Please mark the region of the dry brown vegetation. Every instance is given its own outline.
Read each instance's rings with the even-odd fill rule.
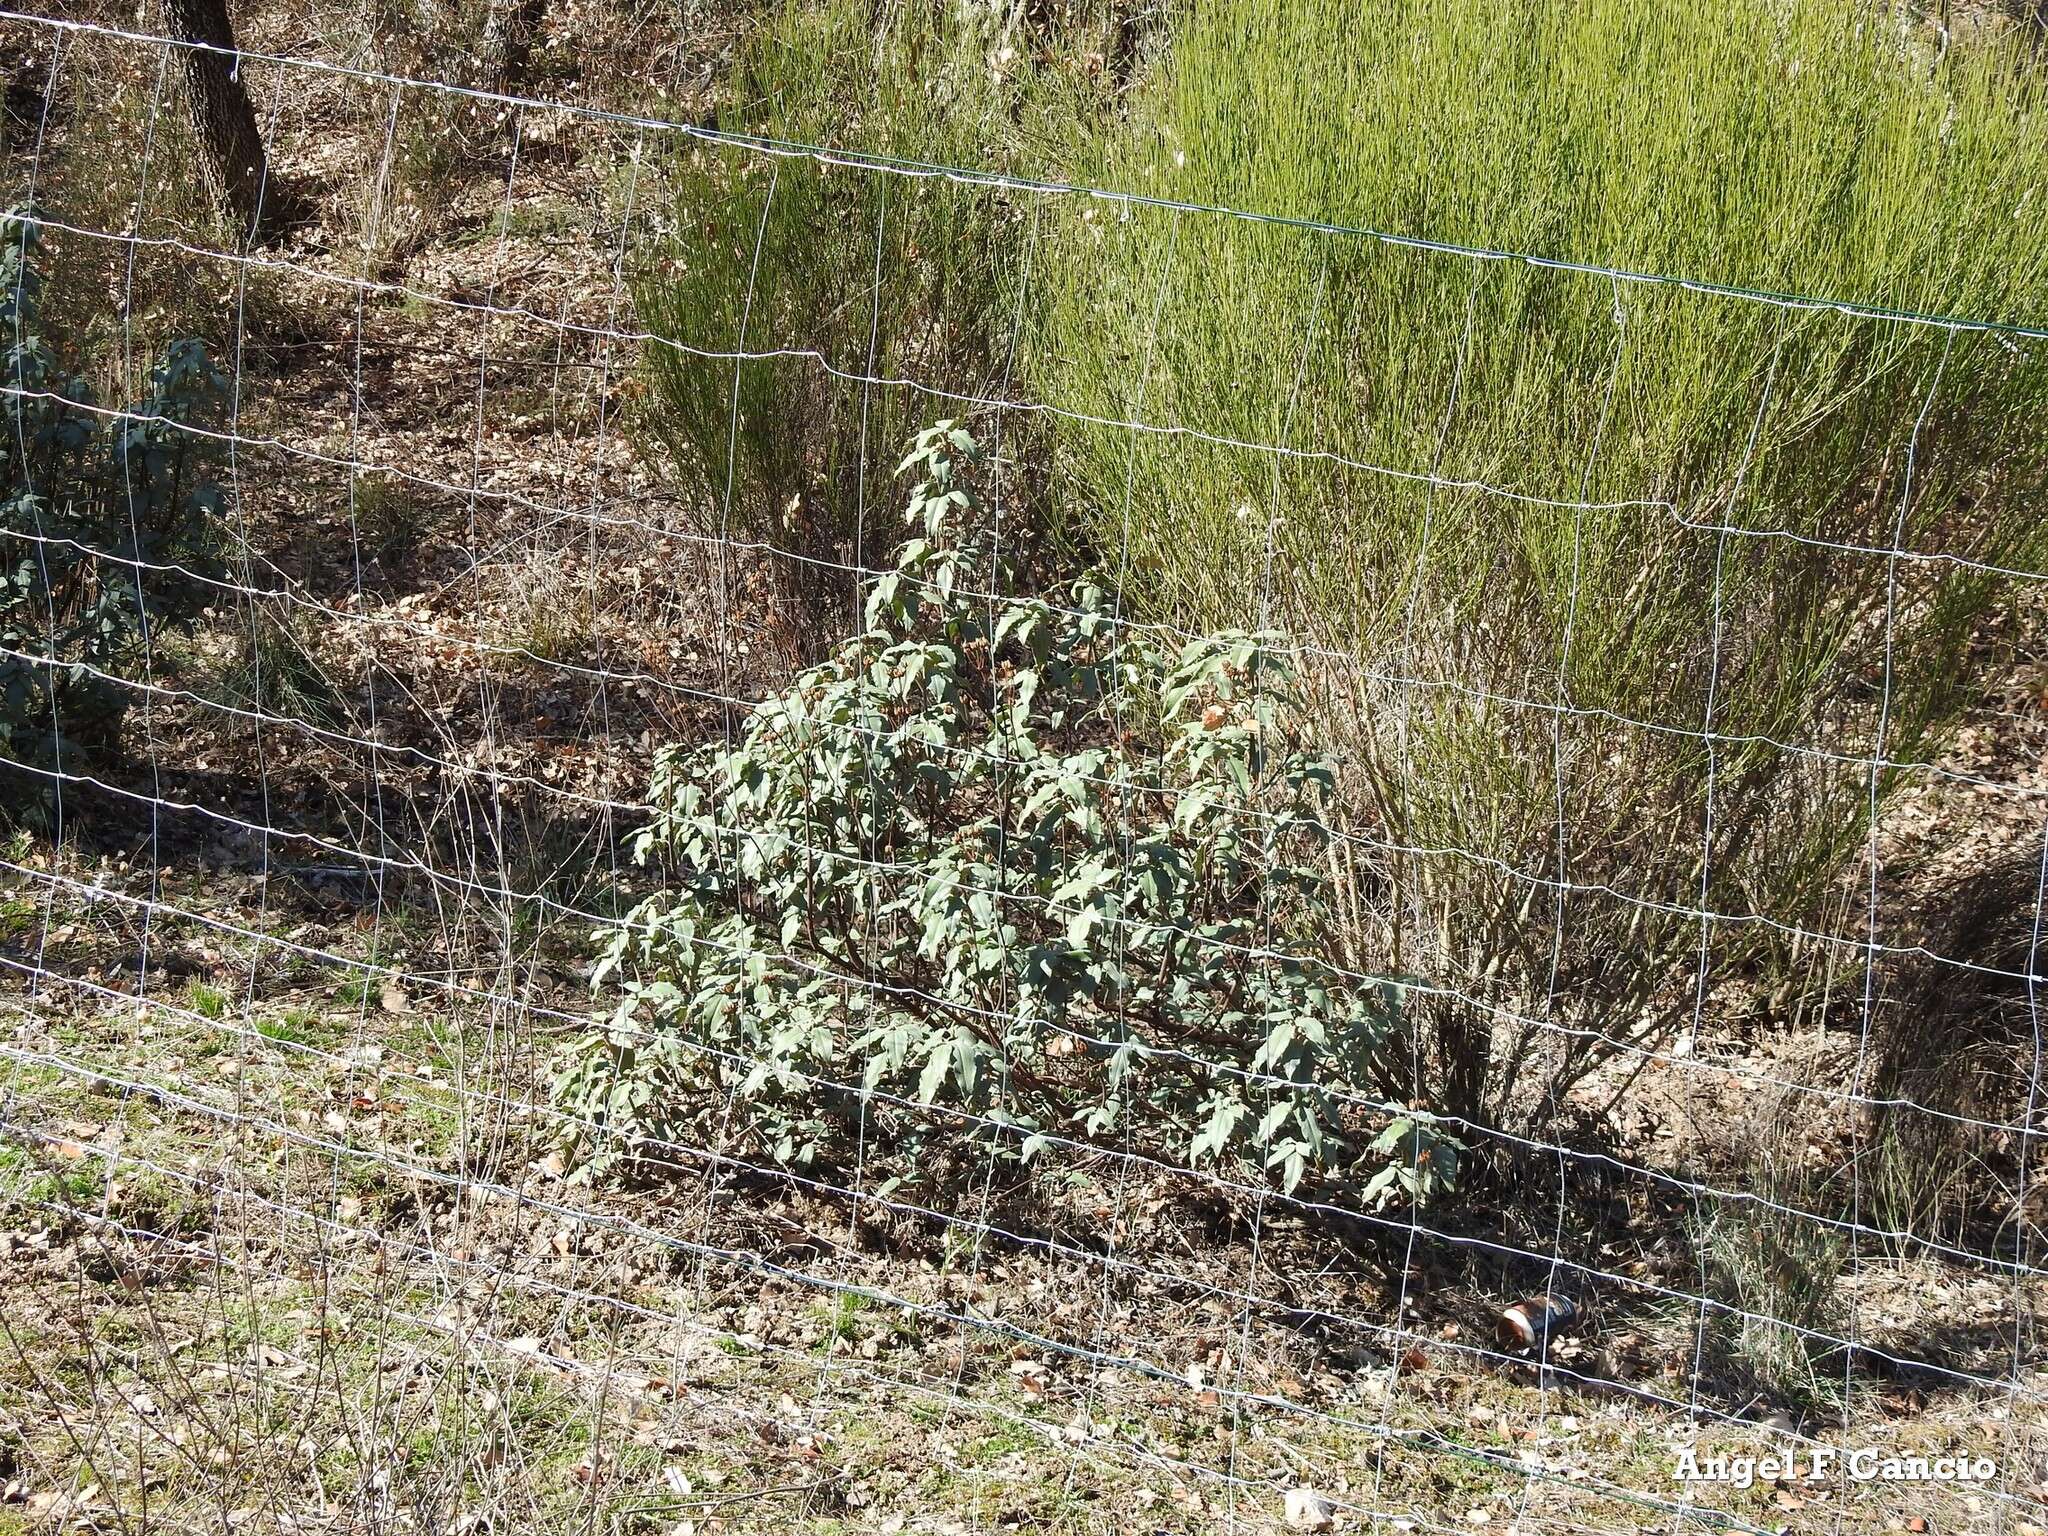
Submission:
[[[201,628],[156,647],[125,751],[62,785],[60,838],[14,837],[0,858],[0,1530],[529,1531],[1202,1531],[1331,1521],[1345,1531],[2039,1530],[2048,1493],[2048,1361],[2037,1345],[2040,1162],[2029,1127],[2038,1043],[2024,987],[1957,989],[1898,955],[1866,968],[1867,868],[1828,885],[1836,942],[1792,941],[1773,964],[1721,969],[1679,1046],[1607,1061],[1521,1146],[1469,1132],[1495,1158],[1469,1201],[1366,1213],[1071,1145],[1019,1170],[969,1144],[901,1190],[886,1147],[794,1174],[740,1141],[668,1153],[630,1179],[579,1180],[546,1088],[559,1047],[586,1025],[591,929],[633,899],[620,856],[661,744],[715,737],[809,650],[775,554],[702,501],[653,422],[632,279],[678,240],[663,132],[548,106],[513,112],[308,67],[243,66],[277,169],[309,215],[279,246],[239,255],[207,202],[159,48],[3,21],[5,174],[52,219],[50,307],[114,396],[167,339],[200,334],[236,382],[227,520],[233,576]],[[2030,954],[2048,740],[2036,612],[2018,603],[1979,636],[1969,722],[1880,828],[1884,932],[2001,970]],[[535,98],[695,122],[719,108],[746,14],[566,0],[550,9],[528,89]],[[1798,1438],[1994,1456],[1994,1486],[1677,1487],[1674,1445],[1749,1451]],[[448,79],[478,18],[251,2],[236,17],[250,51]],[[1501,1304],[1546,1289],[1580,1297],[1582,1315],[1541,1364],[1494,1338]],[[1989,1123],[1965,1135],[1855,1098],[1906,1097]]]

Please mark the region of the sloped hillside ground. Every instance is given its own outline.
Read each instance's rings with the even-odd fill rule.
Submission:
[[[1927,1253],[1858,1252],[1846,1296],[1877,1364],[1849,1362],[1847,1396],[1794,1412],[1736,1380],[1702,1327],[1692,1185],[1773,1080],[1840,1087],[1858,1046],[1852,1021],[1730,1016],[1632,1091],[1618,1147],[1662,1182],[1589,1161],[1511,1195],[1368,1223],[1104,1151],[1053,1151],[1029,1176],[970,1159],[937,1187],[891,1188],[888,1155],[805,1179],[774,1173],[739,1139],[632,1180],[580,1178],[546,1098],[552,1055],[587,1015],[588,934],[629,889],[616,864],[657,744],[708,736],[787,672],[764,552],[720,543],[634,431],[640,339],[623,276],[665,226],[659,167],[675,136],[633,121],[444,97],[363,76],[405,56],[343,15],[254,6],[244,46],[343,68],[245,67],[281,180],[311,211],[282,246],[238,258],[199,195],[174,73],[151,45],[0,21],[9,74],[6,174],[53,220],[55,285],[110,376],[173,334],[203,334],[238,386],[228,424],[236,575],[195,637],[164,636],[129,728],[131,755],[58,785],[59,845],[21,835],[0,851],[0,1529],[724,1531],[1769,1530],[2029,1531],[2048,1488],[2036,1275]],[[726,37],[719,24],[556,6],[534,94],[691,120],[707,109]],[[1812,1441],[1994,1459],[1989,1482],[1680,1485],[1678,1453],[1796,1448]],[[1962,863],[2039,833],[2028,799],[1949,785],[1912,798],[1887,833],[1904,866],[1922,845]],[[2048,743],[2035,674],[2001,676],[1949,765],[2039,793]],[[1544,1366],[1495,1337],[1500,1306],[1568,1279],[1587,1302]],[[1799,1127],[1815,1158],[1839,1157],[1856,1127],[1820,1112]]]

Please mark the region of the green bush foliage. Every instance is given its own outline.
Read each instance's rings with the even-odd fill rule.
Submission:
[[[769,568],[787,637],[840,634],[854,622],[846,565],[881,568],[890,556],[890,449],[948,405],[925,391],[988,398],[1010,384],[1015,286],[1026,281],[1033,210],[1003,194],[941,179],[906,181],[696,145],[663,168],[672,231],[635,273],[634,302],[648,329],[674,343],[648,349],[652,402],[642,425],[666,449],[716,535],[768,542],[797,556]],[[799,143],[849,143],[903,159],[1002,170],[1024,155],[1024,144],[1092,117],[1108,88],[1093,48],[1114,48],[1110,4],[1063,6],[1057,19],[1028,19],[1023,10],[918,0],[878,16],[866,0],[781,5],[737,52],[721,129]],[[913,379],[923,390],[861,381]]]
[[[1355,951],[1437,983],[1411,999],[1395,1095],[1512,1128],[1555,1119],[1602,1062],[1670,1044],[1704,1010],[1798,993],[1831,949],[1787,940],[1787,927],[1855,941],[1839,892],[1871,821],[1917,773],[1853,761],[1924,762],[1959,715],[2011,584],[1967,562],[1884,558],[1891,547],[2028,570],[2048,556],[2036,507],[2048,487],[2048,368],[2035,344],[1384,243],[1369,238],[1084,198],[1030,198],[784,162],[764,226],[765,172],[677,181],[675,277],[642,289],[655,331],[729,348],[751,294],[748,347],[810,347],[857,371],[878,316],[882,374],[957,389],[998,367],[1034,403],[1036,512],[1062,549],[1120,551],[1115,586],[1136,614],[1202,632],[1276,621],[1322,657],[1300,680],[1339,768],[1336,819],[1359,837],[1341,905]],[[771,134],[1533,255],[1926,312],[2026,319],[2048,310],[2048,248],[2032,234],[2048,151],[2048,80],[2015,39],[1939,29],[1865,0],[1751,0],[1683,10],[1598,0],[1488,8],[1441,0],[1387,0],[1357,9],[1199,0],[1177,9],[1115,86],[1061,91],[1058,45],[1006,75],[973,7],[823,59],[838,5],[789,6],[754,56],[744,125]],[[732,529],[818,555],[790,508],[842,531],[873,488],[816,468],[860,464],[864,411],[912,391],[844,389],[808,358],[740,367],[663,360],[651,421],[700,467],[713,507],[732,485]],[[878,306],[873,241],[838,238],[886,214]]]
[[[2036,508],[2048,480],[2048,372],[2032,344],[1387,245],[1368,239],[1141,208],[1118,220],[1084,208],[1045,235],[1046,326],[1029,357],[1034,389],[1061,410],[1061,500],[1133,555],[1128,594],[1146,615],[1212,629],[1266,610],[1331,654],[1322,678],[1347,792],[1384,852],[1360,945],[1446,985],[1422,1007],[1419,1095],[1491,1121],[1555,1115],[1572,1085],[1616,1051],[1659,1046],[1690,1025],[1706,985],[1797,985],[1773,922],[1699,923],[1697,910],[1813,927],[1868,833],[1872,789],[1863,767],[1794,748],[1924,761],[1971,695],[1965,651],[2011,587],[1970,566],[1883,558],[1892,546],[2032,569],[2045,555]],[[2031,233],[2048,147],[2045,77],[1997,45],[1943,41],[1884,8],[1825,0],[1674,9],[1595,0],[1494,9],[1433,0],[1386,0],[1369,26],[1329,8],[1257,1],[1190,6],[1166,58],[1086,174],[1109,184],[1473,245],[1942,313],[2025,318],[2048,311],[2048,249]],[[1294,459],[1106,425],[1137,415],[1241,442],[1305,449]],[[1918,779],[1886,770],[1877,799]]]
[[[738,1134],[781,1163],[804,1163],[833,1148],[865,1112],[898,1148],[925,1135],[964,1135],[958,1120],[911,1109],[938,1102],[969,1112],[1001,1147],[1028,1158],[1049,1136],[1121,1140],[1199,1161],[1250,1159],[1290,1188],[1311,1171],[1366,1169],[1372,1198],[1425,1197],[1454,1176],[1457,1148],[1419,1116],[1359,1112],[1403,1000],[1400,985],[1361,986],[1326,960],[1329,765],[1303,748],[1293,675],[1274,635],[1232,631],[1166,648],[1152,631],[1119,623],[1110,594],[1083,578],[1060,601],[992,599],[1005,577],[979,526],[968,468],[979,454],[968,434],[947,422],[923,432],[901,470],[918,476],[896,565],[867,595],[867,629],[748,717],[736,745],[673,749],[661,756],[638,854],[672,875],[611,939],[596,980],[617,1002],[608,1029],[586,1041],[560,1086],[569,1106],[630,1138],[700,1142],[733,1094]]]
[[[222,492],[208,476],[205,442],[180,427],[205,419],[223,395],[224,382],[197,341],[173,343],[150,374],[149,394],[114,413],[99,410],[89,383],[66,368],[42,332],[41,232],[31,213],[14,213],[0,227],[0,328],[7,335],[4,443],[0,442],[0,691],[0,758],[43,771],[10,775],[3,801],[12,813],[39,820],[48,801],[52,772],[70,769],[81,755],[110,747],[134,693],[118,681],[147,659],[154,635],[193,624],[212,590],[199,578],[219,574],[216,519]]]

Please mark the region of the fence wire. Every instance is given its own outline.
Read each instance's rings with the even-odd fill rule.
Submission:
[[[0,856],[2,1333],[0,1489],[51,1527],[606,1529],[2036,1530],[2048,1524],[2048,1362],[2038,1346],[2039,926],[2046,870],[2038,544],[1990,549],[1962,511],[1927,512],[1945,415],[1980,406],[1957,379],[2037,366],[2038,325],[1899,310],[749,135],[274,48],[235,55],[280,178],[327,187],[333,219],[280,245],[237,242],[189,188],[176,79],[193,42],[74,18],[1,11],[0,35],[45,66],[27,141],[6,144],[13,197],[44,242],[52,294],[72,266],[108,280],[89,306],[115,376],[95,397],[27,373],[19,324],[4,392],[17,425],[39,410],[119,435],[124,459],[181,444],[213,466],[218,559],[146,546],[132,518],[82,538],[16,469],[0,530],[21,591],[71,563],[88,591],[203,592],[191,627],[143,614],[139,666],[61,651],[55,601],[0,636],[9,680],[120,699],[118,744],[49,726],[50,752],[6,752],[25,826]],[[999,1043],[1029,1010],[1011,981],[992,1000],[793,942],[802,913],[685,943],[703,961],[824,990],[831,1047],[799,1059],[616,1006],[595,957],[664,939],[670,863],[630,858],[634,834],[673,812],[661,748],[737,746],[766,711],[884,589],[1180,653],[1215,637],[1197,602],[1146,602],[1142,529],[1164,481],[1248,465],[1241,609],[1332,726],[1340,812],[1324,832],[1346,945],[1310,953],[1267,897],[1237,931],[986,877],[871,827],[856,849],[717,805],[703,824],[744,869],[788,858],[921,888],[988,932],[1048,924],[1107,961],[1158,942],[1249,978],[1310,967],[1333,988],[1402,998],[1411,1083],[1432,1050],[1508,1061],[1500,1094],[1408,1104],[1377,1079],[1312,1085],[1353,1133],[1417,1117],[1461,1146],[1465,1180],[1432,1198],[1367,1198],[1363,1162],[1296,1182],[1259,1157],[1191,1159],[1121,1117],[1048,1126],[992,1100],[896,1086],[861,1060],[862,1019],[894,1012]],[[1611,308],[1576,473],[1529,484],[1518,465],[1460,466],[1486,282],[1511,269]],[[1838,522],[1750,494],[1790,345],[1817,325],[1883,353],[1917,382],[1904,434],[1867,453],[1873,504]],[[1615,482],[1639,356],[1670,305],[1770,318],[1741,397],[1746,451],[1714,493]],[[1472,274],[1442,407],[1389,456],[1311,395],[1369,259]],[[1160,359],[1192,291],[1236,302],[1202,260],[1233,227],[1300,242],[1306,298],[1271,378],[1194,420]],[[1002,340],[969,367],[891,335],[892,229],[933,200],[974,196],[1004,207]],[[1839,644],[1854,685],[1795,722],[1756,718],[1737,609],[1746,562],[1793,549],[1816,585],[1879,592]],[[851,536],[827,548],[751,516],[749,379],[854,396]],[[1445,537],[1525,513],[1566,527],[1541,664],[1501,663],[1429,603]],[[1137,225],[1155,254],[1132,279],[1123,410],[1049,393],[1038,327],[1059,239]],[[987,446],[985,577],[899,569],[885,422],[947,419]],[[1177,1074],[1260,1114],[1305,1089],[1295,1067],[1106,1010],[1037,1021],[1047,1060],[1116,1063],[1133,1099]],[[808,259],[769,218],[779,195],[847,181],[878,188],[872,221],[808,232],[874,252],[842,337],[783,335],[762,284]],[[1697,601],[1664,696],[1583,698],[1613,548]],[[1311,491],[1370,518],[1414,497],[1422,520],[1371,636],[1316,622],[1316,595],[1343,557],[1289,526]],[[442,239],[385,260],[408,113],[447,108],[502,116]],[[1123,455],[1087,537],[1108,605],[1007,577],[1054,557],[1028,501],[1058,433]],[[703,1086],[703,1101],[648,1127],[562,1098],[558,1065],[594,1029]],[[1760,763],[1845,814],[1822,877],[1773,885],[1774,825],[1739,824]],[[1193,796],[1108,754],[1070,778],[1125,858]],[[1962,1457],[1964,1475],[1683,1480],[1680,1457],[1872,1454]],[[217,418],[118,404],[195,314],[228,390]],[[724,458],[693,492],[661,427],[663,365],[716,371]],[[734,335],[665,334],[640,302],[650,282],[725,282],[710,248],[738,250]],[[851,1145],[807,1162],[762,1138],[754,1095],[847,1107]],[[62,100],[140,90],[138,159],[87,167]],[[1528,834],[1482,817],[1434,824],[1374,795],[1398,771],[1408,796],[1454,805],[1526,775],[1541,811]],[[750,228],[690,228],[669,177],[704,156],[761,199]],[[1595,802],[1580,764],[1682,753],[1677,804]],[[1005,797],[1039,768],[1034,749],[934,741],[929,763]],[[1479,967],[1450,952],[1458,901],[1495,904],[1514,963]],[[1954,887],[2008,868],[1991,945],[1940,919]],[[1903,1015],[1945,995],[1982,998],[2005,1032],[1954,1039]],[[1916,1205],[1887,1184],[1958,1145],[1970,1190]],[[1277,844],[1297,823],[1248,783],[1203,805]],[[1989,591],[1968,644],[1923,644],[1924,617]],[[893,748],[895,722],[816,722],[850,756]],[[1144,707],[1112,668],[1103,718],[1136,741]],[[1627,852],[1669,820],[1694,856],[1658,864]],[[1449,760],[1427,732],[1469,721],[1490,750]],[[1916,728],[1949,690],[1969,695],[1959,733]],[[835,594],[791,627],[789,591]],[[1373,900],[1397,945],[1362,943]]]

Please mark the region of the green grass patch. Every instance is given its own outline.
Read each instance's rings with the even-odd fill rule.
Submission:
[[[187,1006],[194,1012],[209,1020],[219,1021],[227,1011],[228,994],[222,989],[203,982],[193,981],[187,986],[186,997]]]
[[[276,1015],[256,1020],[255,1031],[264,1038],[276,1042],[288,1044],[306,1043],[310,1039],[317,1016],[310,1009],[290,1008]]]

